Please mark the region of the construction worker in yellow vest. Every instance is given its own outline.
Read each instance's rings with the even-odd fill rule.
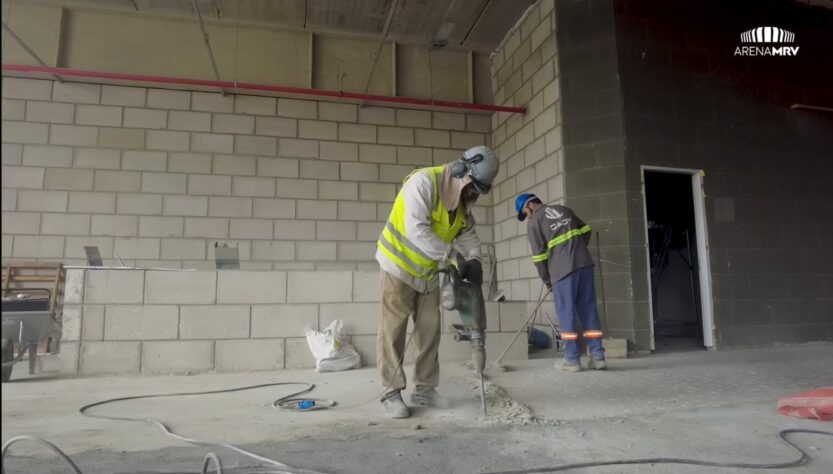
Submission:
[[[419,406],[447,407],[449,402],[436,391],[439,379],[438,353],[442,324],[439,306],[438,273],[439,264],[453,246],[458,255],[457,264],[462,278],[482,284],[480,241],[474,229],[475,221],[470,211],[480,194],[488,194],[500,164],[494,152],[485,146],[476,146],[464,152],[461,160],[445,165],[414,170],[405,180],[377,244],[376,258],[381,267],[382,291],[377,350],[377,361],[385,391],[381,398],[385,415],[392,418],[407,418],[411,414],[400,393],[407,385],[402,365],[406,341],[406,331],[409,318],[414,317],[413,342],[416,354],[414,378],[415,389],[411,397],[411,405]]]

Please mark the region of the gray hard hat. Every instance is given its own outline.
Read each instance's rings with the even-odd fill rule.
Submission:
[[[464,152],[463,160],[468,166],[468,174],[471,178],[474,185],[480,193],[485,194],[489,193],[499,169],[499,162],[497,157],[491,149],[485,146],[476,146],[469,149]]]

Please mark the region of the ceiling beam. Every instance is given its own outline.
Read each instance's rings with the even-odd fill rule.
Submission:
[[[466,33],[464,37],[459,44],[464,47],[466,43],[476,27],[490,3],[492,0],[483,0],[482,5],[477,15],[469,28]]]

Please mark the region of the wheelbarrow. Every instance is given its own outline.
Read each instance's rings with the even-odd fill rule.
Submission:
[[[52,329],[53,319],[50,307],[51,292],[46,289],[8,289],[6,298],[2,299],[2,382],[9,382],[13,365],[21,360],[27,349],[29,354],[29,374],[33,375],[35,371],[38,345],[41,341],[45,341]],[[38,293],[46,293],[46,298],[38,298],[32,297]],[[14,348],[16,344],[19,348],[18,355],[14,357]]]

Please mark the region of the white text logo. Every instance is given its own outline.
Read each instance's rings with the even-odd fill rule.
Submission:
[[[734,52],[734,56],[796,56],[799,50],[799,46],[795,46],[777,45],[785,43],[793,43],[795,39],[795,34],[779,27],[766,26],[764,27],[758,27],[744,32],[740,34],[741,43],[758,43],[764,45],[750,46],[737,46]],[[771,47],[770,44],[776,44]]]

